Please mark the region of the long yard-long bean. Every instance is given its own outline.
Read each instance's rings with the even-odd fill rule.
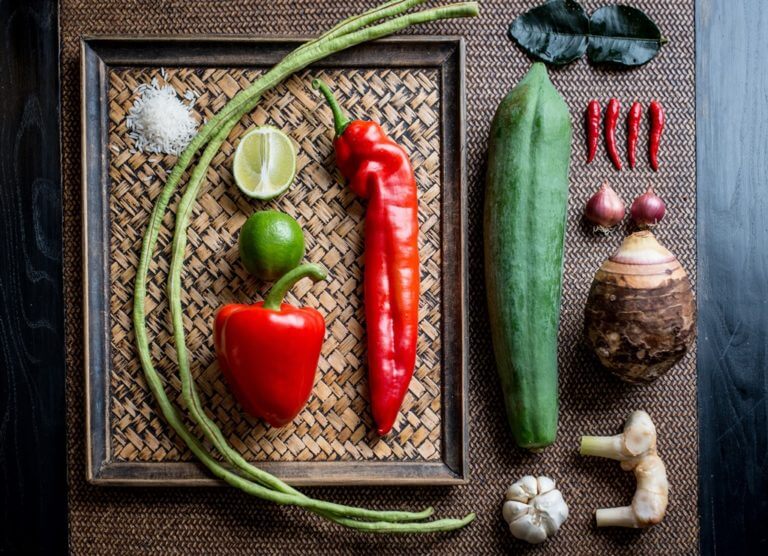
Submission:
[[[431,507],[420,512],[378,511],[332,503],[309,498],[277,478],[250,464],[229,445],[215,422],[206,415],[190,372],[184,331],[180,295],[180,285],[190,212],[211,161],[234,126],[244,114],[253,109],[261,95],[291,74],[324,57],[354,45],[388,35],[414,24],[454,17],[466,17],[477,15],[477,5],[472,1],[400,16],[369,27],[367,25],[402,13],[425,0],[392,0],[363,14],[346,19],[319,37],[302,45],[233,99],[203,127],[179,158],[154,206],[143,241],[134,290],[134,322],[138,353],[148,383],[165,418],[190,449],[213,474],[229,484],[261,498],[280,504],[290,504],[302,507],[345,526],[365,531],[399,533],[444,531],[462,527],[474,519],[474,513],[462,519],[446,519],[429,522],[417,522],[431,516]],[[229,467],[216,460],[190,431],[164,391],[162,380],[151,360],[146,324],[145,304],[147,275],[157,241],[160,227],[171,197],[198,150],[206,147],[190,177],[190,181],[177,210],[171,265],[168,280],[168,293],[182,385],[182,394],[193,420],[200,425],[206,438],[223,456]]]

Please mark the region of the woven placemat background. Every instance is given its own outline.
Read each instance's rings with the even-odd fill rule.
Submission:
[[[182,292],[191,368],[204,406],[213,410],[224,435],[249,461],[441,461],[441,365],[440,108],[439,71],[434,68],[385,69],[303,70],[264,95],[258,107],[235,127],[214,162],[191,218]],[[393,433],[386,441],[376,436],[368,403],[362,287],[363,202],[335,175],[332,152],[332,115],[324,99],[310,88],[313,76],[331,83],[352,118],[370,117],[379,122],[411,155],[419,190],[419,251],[422,256],[417,365]],[[192,113],[197,122],[207,118],[261,74],[262,70],[195,68],[116,68],[109,71],[110,237],[110,331],[112,354],[109,441],[114,462],[189,461],[195,457],[170,431],[156,408],[139,363],[132,323],[133,288],[141,242],[153,206],[146,200],[157,198],[177,157],[136,152],[125,122],[140,83],[171,84],[180,95],[193,94]],[[270,285],[249,275],[239,261],[237,239],[240,228],[253,210],[276,209],[296,217],[305,233],[306,260],[322,264],[329,270],[327,279],[313,285],[307,280],[299,282],[286,298],[289,303],[320,308],[328,325],[312,397],[290,426],[275,428],[246,416],[229,391],[218,368],[210,334],[215,311],[224,303],[249,303],[264,296]],[[237,190],[231,173],[232,155],[240,138],[254,126],[277,125],[297,143],[297,177],[289,191],[270,203],[252,202]],[[166,290],[167,263],[150,268],[148,295],[152,310],[148,317],[153,359],[183,405],[169,320]],[[162,262],[170,259],[172,218],[169,214],[157,248]]]
[[[589,67],[584,60],[550,73],[572,109],[575,132],[561,336],[561,425],[557,444],[538,456],[515,449],[503,419],[503,405],[493,365],[484,300],[482,268],[482,198],[488,128],[497,103],[526,70],[530,62],[505,36],[506,26],[516,15],[540,1],[481,2],[482,15],[479,19],[438,23],[414,29],[414,33],[464,35],[467,39],[467,87],[470,338],[470,485],[452,488],[313,489],[310,493],[339,501],[383,508],[434,505],[439,515],[457,515],[477,510],[479,519],[463,532],[425,537],[375,537],[344,531],[295,509],[274,507],[231,489],[127,489],[93,487],[85,483],[82,314],[81,310],[79,38],[91,34],[137,33],[311,34],[374,3],[356,0],[317,2],[310,0],[191,2],[184,0],[63,0],[61,9],[65,279],[67,330],[67,365],[70,545],[75,554],[324,553],[501,553],[519,549],[556,554],[643,554],[661,551],[666,554],[690,554],[698,552],[696,380],[693,354],[650,387],[630,387],[596,370],[580,344],[582,310],[593,271],[621,240],[618,232],[604,238],[591,235],[580,219],[581,208],[598,184],[607,177],[628,202],[651,181],[668,203],[668,215],[657,236],[678,255],[695,280],[694,49],[692,0],[636,0],[632,3],[650,13],[670,40],[659,57],[644,68],[622,72]],[[617,433],[629,409],[646,408],[656,421],[672,488],[668,515],[663,524],[649,531],[595,530],[592,515],[595,507],[628,504],[634,481],[613,462],[582,459],[577,454],[578,438],[582,433],[602,434]],[[581,114],[590,97],[605,99],[615,95],[626,106],[633,100],[662,99],[668,114],[660,172],[652,175],[643,156],[639,170],[616,174],[603,154],[591,166],[585,166]],[[571,506],[571,516],[558,537],[541,547],[527,549],[510,538],[499,512],[503,491],[512,480],[527,472],[554,476]],[[603,3],[590,1],[583,4],[590,11]]]

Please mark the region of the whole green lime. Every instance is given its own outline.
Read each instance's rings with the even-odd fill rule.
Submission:
[[[250,216],[241,229],[238,242],[240,258],[243,264],[248,271],[263,280],[275,280],[298,265],[304,254],[305,246],[303,233],[297,221],[287,214],[272,210],[257,212]]]

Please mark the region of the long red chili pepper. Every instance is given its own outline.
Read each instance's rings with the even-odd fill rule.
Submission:
[[[636,148],[639,134],[639,130],[642,114],[642,105],[638,102],[634,102],[631,106],[628,115],[627,125],[628,135],[627,141],[628,153],[628,159],[630,168],[634,169],[636,164]]]
[[[596,99],[589,102],[586,113],[586,122],[588,149],[588,154],[587,163],[591,163],[594,159],[597,151],[598,142],[600,134],[600,128],[601,108],[599,103]]]
[[[368,200],[365,224],[365,254],[364,287],[371,407],[378,434],[383,435],[391,431],[414,371],[418,325],[419,292],[418,211],[417,186],[407,152],[388,137],[378,123],[358,120],[350,121],[344,115],[329,88],[318,80],[313,80],[313,87],[321,91],[329,103],[334,116],[336,136],[334,142],[337,165],[355,193]]]
[[[658,101],[652,101],[649,107],[650,123],[649,146],[649,156],[651,165],[654,171],[658,171],[659,165],[658,158],[658,154],[662,133],[665,123],[665,116],[664,111],[661,105]]]
[[[620,104],[617,99],[613,98],[609,101],[606,111],[605,120],[605,137],[608,154],[616,169],[621,170],[622,166],[618,151],[616,144],[616,129],[620,112]]]

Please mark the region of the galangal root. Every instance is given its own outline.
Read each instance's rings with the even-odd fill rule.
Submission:
[[[664,518],[668,502],[668,483],[665,466],[656,450],[656,429],[649,415],[643,411],[635,411],[628,417],[622,434],[608,437],[586,436],[581,438],[580,454],[585,455],[603,457],[620,461],[622,469],[634,472],[637,483],[637,488],[630,506],[600,509],[596,510],[597,527],[619,526],[617,527],[643,528],[658,524]]]

